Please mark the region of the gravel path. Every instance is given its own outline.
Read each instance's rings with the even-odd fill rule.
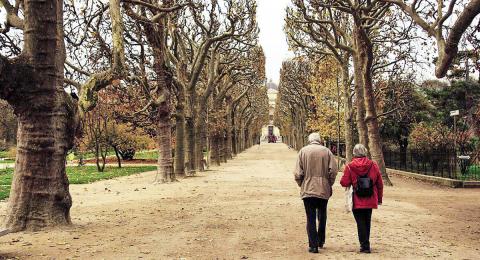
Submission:
[[[282,144],[262,144],[260,148],[254,147],[222,166],[173,184],[151,184],[156,174],[152,172],[84,185],[72,185],[71,189],[74,205],[71,211],[73,226],[41,232],[10,234],[0,238],[0,256],[24,259],[244,259],[425,259],[433,258],[452,259],[480,259],[480,190],[456,189],[437,187],[406,179],[392,178],[395,186],[386,188],[383,206],[374,212],[371,242],[373,254],[369,255],[359,254],[355,223],[352,215],[343,212],[343,189],[336,183],[334,195],[329,202],[326,245],[317,256],[307,253],[307,242],[303,204],[298,196],[299,190],[291,175],[297,153]],[[1,202],[0,213],[5,213],[6,202]]]

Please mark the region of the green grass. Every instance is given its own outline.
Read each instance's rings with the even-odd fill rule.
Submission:
[[[1,185],[0,188],[0,200],[4,200],[2,199],[8,198],[10,191],[10,185]]]
[[[155,159],[155,161],[158,157],[158,151],[156,150],[150,150],[148,151],[140,151],[135,154],[134,159]],[[93,159],[95,158],[95,154],[92,152],[87,152],[83,153],[83,160]],[[80,158],[79,154],[77,154],[69,153],[67,156],[67,160],[79,160]],[[8,153],[7,151],[0,151],[0,158],[6,158]],[[112,150],[107,153],[107,157],[115,157],[115,152]],[[4,162],[0,161],[0,163],[13,163],[14,161],[15,160],[10,161],[10,159],[8,162]]]
[[[461,180],[480,180],[480,165],[470,165],[468,171],[465,175],[463,175],[460,173],[458,173],[458,178]]]
[[[95,158],[95,153],[91,152],[86,152],[82,154],[84,160],[93,159]],[[80,155],[78,154],[68,153],[67,158],[69,160],[78,160],[80,159]],[[115,156],[115,155],[114,151],[111,151],[107,152],[107,157]],[[71,155],[73,154],[73,156]],[[101,157],[100,155],[99,157]]]
[[[154,159],[154,160],[158,159],[158,151],[156,150],[153,150],[149,151],[145,151],[137,152],[134,157],[134,159]]]
[[[141,166],[117,168],[113,167],[106,167],[104,172],[98,172],[96,166],[83,166],[81,167],[73,166],[71,167],[67,167],[67,175],[69,179],[70,184],[85,184],[90,183],[101,180],[110,179],[123,176],[126,176],[143,172],[156,170],[156,166]],[[6,199],[9,195],[13,174],[13,169],[4,169],[0,170],[0,200]]]
[[[0,164],[8,164],[16,162],[13,160],[0,160]]]
[[[8,151],[0,151],[0,158],[4,158],[8,157]]]
[[[469,167],[469,174],[480,175],[480,165],[473,165]]]
[[[73,166],[75,167],[67,167],[67,173],[69,180],[71,184],[82,184],[91,183],[99,180],[106,179],[110,179],[118,177],[130,175],[143,172],[156,170],[156,166],[123,167],[123,168],[110,167],[106,167],[104,172],[98,172],[96,166],[87,166],[79,167]]]

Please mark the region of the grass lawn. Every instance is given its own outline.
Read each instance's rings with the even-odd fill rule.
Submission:
[[[156,150],[147,150],[145,151],[140,151],[135,153],[134,159],[155,159],[155,161],[158,157],[158,151]],[[84,160],[90,159],[94,159],[95,158],[95,154],[91,152],[86,152],[82,155]],[[78,154],[69,153],[67,156],[67,160],[79,160],[80,158]],[[0,158],[4,158],[8,157],[7,155],[8,151],[0,151]],[[115,157],[115,152],[112,150],[107,153],[107,157]],[[12,163],[15,161],[13,160],[9,160],[7,161],[0,161],[0,165],[2,163]]]
[[[16,162],[13,160],[0,160],[0,164],[8,164]]]
[[[134,159],[154,159],[154,160],[158,159],[158,151],[156,150],[153,150],[149,151],[141,151],[136,153],[134,157]]]
[[[98,172],[96,166],[84,166],[82,167],[72,166],[67,168],[67,173],[69,180],[70,184],[85,184],[94,182],[99,180],[110,179],[123,176],[126,176],[143,172],[156,170],[156,166],[123,167],[123,168],[110,167],[106,167],[104,172]],[[0,172],[0,200],[6,199],[9,195],[13,174],[13,169],[2,169]]]
[[[459,179],[462,180],[467,180],[480,181],[480,165],[471,165],[468,170],[468,173],[464,175],[463,176],[460,172],[459,175]]]
[[[4,158],[9,156],[6,155],[9,153],[6,151],[0,151],[0,158]]]
[[[480,175],[480,165],[472,165],[471,167],[470,165],[469,172],[469,173],[473,174]]]
[[[95,158],[95,154],[92,152],[87,152],[83,153],[83,158],[84,160],[91,159]],[[69,153],[67,156],[67,160],[78,160],[80,159],[80,155],[78,154]],[[107,157],[115,157],[115,155],[114,151],[108,151],[107,153]],[[101,157],[100,155],[99,157]]]

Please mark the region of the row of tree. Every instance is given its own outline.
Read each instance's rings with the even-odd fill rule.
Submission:
[[[336,99],[326,97],[324,101],[335,107],[342,103],[343,125],[344,132],[343,139],[346,145],[347,161],[351,161],[353,144],[358,141],[368,147],[372,158],[379,166],[386,183],[390,184],[386,171],[382,148],[379,120],[383,116],[395,112],[398,108],[387,111],[382,111],[383,104],[378,97],[389,87],[396,87],[392,82],[409,77],[402,72],[416,70],[411,65],[420,62],[418,58],[422,54],[432,56],[428,48],[422,49],[422,44],[427,45],[425,38],[429,37],[437,43],[436,77],[444,77],[458,52],[458,44],[480,10],[480,1],[429,1],[374,0],[370,1],[354,0],[319,1],[315,0],[293,0],[293,5],[287,9],[287,13],[285,30],[287,34],[290,47],[296,51],[299,57],[284,64],[282,71],[282,81],[280,85],[279,106],[282,110],[278,117],[285,133],[295,136],[288,141],[299,147],[305,142],[307,121],[305,115],[318,109],[319,103],[315,101],[314,81],[318,81],[319,76],[310,69],[310,74],[306,76],[296,74],[300,70],[309,70],[305,63],[311,65],[321,62],[329,65],[334,60],[340,88]],[[326,80],[332,81],[332,75],[319,75]],[[290,125],[288,120],[298,120]],[[331,121],[321,122],[328,125]]]
[[[253,144],[263,123],[267,120],[268,100],[266,95],[263,51],[257,44],[258,33],[255,0],[232,1],[166,0],[162,1],[142,0],[76,1],[50,0],[42,1],[0,0],[7,13],[7,23],[1,34],[3,56],[0,57],[0,98],[5,100],[12,106],[18,121],[17,158],[5,226],[13,231],[39,228],[70,223],[70,209],[72,202],[65,172],[67,152],[74,146],[75,137],[86,133],[94,138],[104,138],[95,131],[109,129],[109,124],[126,124],[130,129],[141,128],[157,141],[158,152],[158,173],[162,182],[176,181],[178,175],[193,174],[204,167],[204,152],[210,153],[217,164],[230,158]]]

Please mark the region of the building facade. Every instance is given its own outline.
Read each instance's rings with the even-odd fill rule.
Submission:
[[[270,81],[267,85],[267,93],[269,101],[268,100],[269,106],[269,125],[265,125],[262,129],[262,141],[267,141],[269,140],[269,136],[273,136],[275,137],[277,141],[281,141],[281,137],[279,128],[275,126],[274,125],[274,118],[276,101],[278,93],[278,87],[275,83],[270,80]]]

